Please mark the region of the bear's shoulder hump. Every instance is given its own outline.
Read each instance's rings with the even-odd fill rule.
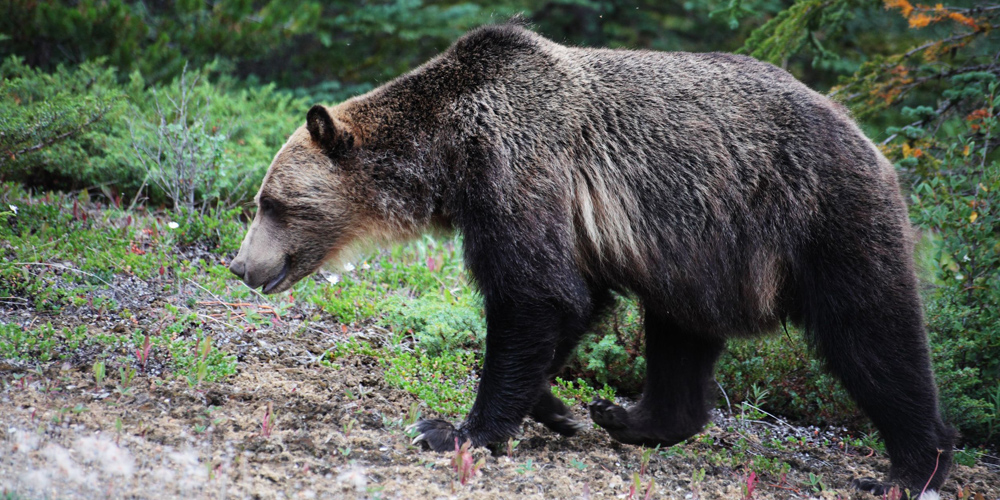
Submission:
[[[516,23],[505,23],[483,26],[471,31],[456,41],[453,48],[456,55],[462,60],[475,60],[483,58],[493,58],[503,55],[510,55],[524,51],[533,52],[539,49],[544,39],[540,36]]]

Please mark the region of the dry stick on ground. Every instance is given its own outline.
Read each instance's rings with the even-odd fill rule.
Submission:
[[[202,305],[223,305],[229,308],[242,307],[249,307],[257,304],[242,302],[234,303],[221,301],[215,300],[217,301],[198,301],[197,304]]]
[[[226,307],[234,314],[238,312],[233,307],[247,307],[255,305],[259,308],[258,311],[262,314],[274,314],[276,318],[280,320],[280,316],[273,310],[273,306],[268,304],[238,303],[233,303],[222,300],[220,297],[192,279],[187,279],[187,281],[213,297],[215,301],[207,301],[198,302],[198,304],[207,305],[222,305]],[[260,311],[260,308],[264,308],[271,309],[271,311]],[[263,298],[259,293],[258,292],[258,297]]]
[[[281,318],[279,313],[275,311],[273,306],[264,304],[256,304],[257,308],[258,312],[263,315],[270,314],[274,316],[276,322],[281,323]],[[219,301],[200,301],[196,304],[203,305],[223,305],[230,308],[237,307],[247,307],[254,306],[255,304],[247,303],[230,303]]]

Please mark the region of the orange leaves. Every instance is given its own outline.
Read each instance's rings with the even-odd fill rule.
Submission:
[[[918,13],[908,17],[909,26],[912,28],[922,28],[928,26],[932,22],[937,20],[933,17],[923,13]]]
[[[902,152],[903,154],[903,158],[919,158],[924,155],[924,150],[919,148],[910,147],[910,144],[903,143],[903,147]]]
[[[886,9],[899,8],[903,16],[908,18],[915,8],[906,0],[885,0],[884,3]]]
[[[986,108],[980,108],[970,113],[966,116],[966,120],[972,122],[970,121],[982,120],[989,117],[989,110]]]
[[[913,145],[907,142],[880,145],[880,150],[888,157],[894,160],[899,160],[912,158],[915,159],[923,159],[919,161],[925,161],[936,162],[935,158],[926,151],[936,146],[933,142],[925,140],[919,140]]]
[[[965,25],[973,29],[977,29],[981,26],[973,19],[958,12],[952,12],[948,14],[948,17],[954,21]]]
[[[920,4],[915,6],[907,0],[884,0],[885,9],[899,9],[902,16],[907,19],[910,27],[915,29],[925,27],[933,23],[948,19],[975,30],[982,29],[981,25],[974,19],[958,10],[951,10],[940,3],[932,7]],[[968,13],[970,9],[961,9]]]
[[[891,76],[888,80],[872,89],[872,94],[884,100],[886,105],[890,105],[901,95],[904,86],[913,82],[913,78],[910,75],[910,69],[902,64],[898,64],[890,68],[886,72]]]
[[[923,150],[920,148],[913,148],[908,144],[904,143],[902,146],[902,154],[904,158],[908,158],[912,157],[915,158],[919,158],[923,156]]]
[[[969,122],[970,130],[977,131],[982,127],[982,121],[989,118],[990,114],[989,110],[985,108],[980,108],[968,114],[964,119]]]

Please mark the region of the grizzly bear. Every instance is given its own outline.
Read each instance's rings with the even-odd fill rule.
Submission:
[[[456,440],[482,446],[508,440],[528,415],[564,436],[574,435],[582,426],[550,391],[549,382],[574,352],[578,341],[612,301],[612,291],[638,297],[644,308],[646,375],[641,400],[627,409],[602,399],[590,405],[591,419],[619,442],[650,446],[675,444],[701,431],[716,398],[713,369],[727,339],[774,331],[785,320],[801,326],[813,347],[882,434],[891,460],[890,482],[856,479],[854,486],[881,495],[895,483],[914,492],[941,487],[950,468],[954,434],[940,417],[912,258],[912,234],[894,168],[842,108],[778,68],[744,56],[577,48],[559,45],[515,23],[482,27],[463,36],[440,56],[374,90],[333,107],[315,105],[274,159],[256,197],[258,209],[231,269],[251,287],[281,293],[357,241],[401,241],[433,228],[455,229],[464,236],[464,260],[483,298],[487,325],[485,358],[475,403],[461,426],[434,419],[416,423],[417,441],[436,451],[454,450]]]

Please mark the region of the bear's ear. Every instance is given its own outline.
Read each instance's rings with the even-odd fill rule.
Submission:
[[[326,107],[319,105],[315,105],[307,112],[307,128],[312,138],[328,156],[336,156],[346,152],[354,146],[354,137],[344,124],[332,117]]]

